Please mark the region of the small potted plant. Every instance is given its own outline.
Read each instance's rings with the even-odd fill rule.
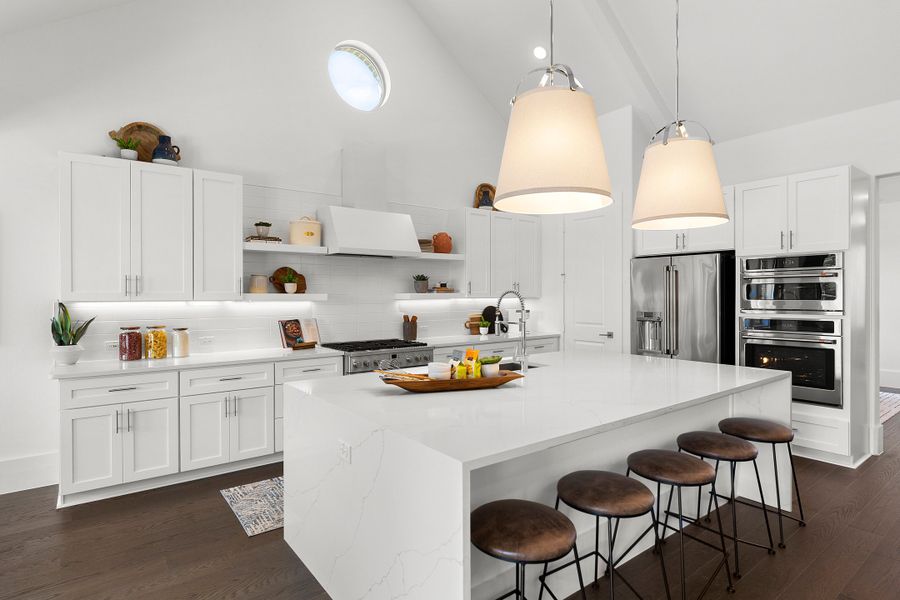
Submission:
[[[120,157],[129,160],[137,160],[138,156],[137,148],[139,147],[140,141],[133,138],[114,138],[115,141],[120,149]]]
[[[417,293],[427,293],[429,288],[429,279],[428,275],[422,274],[418,274],[413,276],[414,284],[414,291]]]
[[[270,229],[272,224],[270,222],[262,221],[257,221],[254,225],[256,229],[257,236],[263,238],[268,237]]]
[[[482,319],[479,324],[479,333],[483,336],[488,334],[490,325],[490,322],[484,319]]]
[[[282,280],[285,293],[290,294],[296,293],[298,287],[297,280],[296,276],[292,272],[288,272],[283,276]]]
[[[78,360],[83,352],[83,348],[78,343],[94,320],[95,316],[85,322],[73,320],[67,308],[63,303],[58,302],[55,316],[51,318],[51,333],[55,344],[54,357],[56,363],[62,365],[74,365]]]

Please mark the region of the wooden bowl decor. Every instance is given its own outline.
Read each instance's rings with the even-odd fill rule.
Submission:
[[[496,190],[495,186],[489,183],[481,183],[476,188],[474,196],[474,208],[481,208],[487,210],[494,210],[493,205]]]
[[[296,279],[297,287],[296,293],[299,294],[305,293],[307,286],[304,276],[289,267],[279,267],[269,278],[269,280],[279,293],[285,293],[284,284],[284,278],[288,273],[292,273]]]
[[[152,124],[145,122],[133,122],[122,126],[118,131],[109,131],[108,134],[112,139],[125,139],[132,138],[139,141],[140,144],[137,149],[139,161],[148,162],[152,162],[153,153],[159,142],[159,135],[167,135],[162,129]],[[175,160],[181,160],[180,155],[177,155]]]
[[[500,370],[498,377],[484,377],[467,379],[432,380],[426,375],[419,375],[404,373],[396,373],[389,371],[375,371],[380,373],[385,384],[394,385],[410,392],[421,393],[460,391],[496,388],[514,380],[524,378],[522,374],[512,371]]]

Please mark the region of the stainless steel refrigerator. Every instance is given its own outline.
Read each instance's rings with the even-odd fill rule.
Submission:
[[[657,356],[694,361],[735,364],[735,282],[733,253],[703,254],[634,258],[631,265],[632,319],[632,353]]]

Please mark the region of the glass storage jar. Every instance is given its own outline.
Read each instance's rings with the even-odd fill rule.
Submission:
[[[173,328],[172,333],[172,356],[178,358],[186,357],[189,356],[189,333],[188,328],[182,327],[180,328]]]
[[[166,358],[167,354],[167,334],[163,325],[149,326],[146,336],[146,353],[148,359],[159,359]]]
[[[118,340],[119,358],[122,361],[129,361],[140,360],[143,356],[142,345],[143,339],[140,331],[140,327],[134,326],[120,327],[120,331]]]

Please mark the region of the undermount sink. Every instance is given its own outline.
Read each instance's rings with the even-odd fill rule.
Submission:
[[[520,362],[505,362],[499,364],[500,370],[516,371],[520,371],[522,367]],[[543,365],[529,363],[528,368],[529,370],[539,368]]]

